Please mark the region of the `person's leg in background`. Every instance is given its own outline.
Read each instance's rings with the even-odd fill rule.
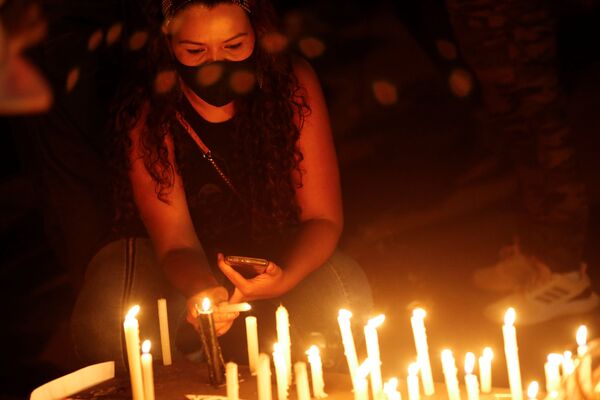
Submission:
[[[519,181],[522,208],[518,234],[520,246],[514,246],[496,266],[481,270],[475,274],[475,281],[480,287],[497,291],[510,290],[525,286],[537,292],[527,300],[509,295],[509,302],[526,302],[521,306],[522,322],[539,322],[562,314],[583,312],[597,306],[597,297],[591,292],[588,277],[579,271],[587,225],[588,209],[585,188],[578,174],[573,148],[571,130],[566,119],[563,96],[558,81],[556,54],[556,17],[549,2],[541,0],[514,1],[468,0],[447,0],[447,6],[462,55],[474,71],[481,86],[483,102],[482,119],[489,129],[497,133],[514,162]],[[488,310],[495,318],[508,299],[503,299]]]

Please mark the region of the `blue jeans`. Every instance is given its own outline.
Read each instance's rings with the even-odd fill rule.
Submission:
[[[118,369],[123,370],[126,365],[122,322],[129,308],[138,303],[142,308],[138,316],[141,340],[150,339],[153,344],[153,356],[160,360],[160,338],[158,324],[157,299],[162,297],[167,299],[173,358],[177,358],[197,353],[201,342],[185,319],[185,298],[170,286],[157,262],[150,239],[128,238],[109,243],[97,253],[88,266],[84,282],[71,319],[71,326],[76,352],[85,363],[115,360]],[[355,314],[354,321],[360,327],[371,311],[372,296],[365,274],[355,260],[336,250],[329,260],[281,298],[253,302],[252,314],[257,315],[261,350],[270,354],[275,338],[275,309],[282,303],[289,311],[293,347],[298,358],[315,340],[327,353],[324,364],[332,367],[343,359],[337,324],[337,313],[340,308],[348,308]],[[246,363],[245,326],[242,313],[228,333],[220,338],[225,360]],[[214,273],[225,284],[226,279],[219,270]]]

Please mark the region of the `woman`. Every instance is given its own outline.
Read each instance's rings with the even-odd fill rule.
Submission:
[[[107,339],[107,323],[91,309],[118,320],[135,301],[142,304],[141,334],[156,332],[155,300],[167,296],[173,325],[180,319],[177,310],[181,293],[185,298],[186,321],[195,324],[196,306],[207,296],[216,304],[251,301],[265,328],[269,327],[275,305],[283,303],[288,309],[297,340],[305,340],[313,332],[334,336],[337,309],[345,305],[360,314],[367,313],[372,299],[364,274],[355,263],[335,250],[343,227],[338,170],[325,102],[317,78],[307,63],[272,48],[275,36],[272,7],[267,1],[175,0],[162,2],[163,21],[160,35],[148,44],[147,66],[121,100],[115,126],[121,140],[124,164],[120,170],[127,173],[134,203],[150,241],[131,238],[112,242],[98,254],[89,267],[85,284],[72,322],[79,351],[90,358],[107,357],[120,351],[120,338]],[[270,260],[265,272],[254,277],[245,277],[224,261],[223,254],[260,257]],[[238,314],[215,313],[218,335],[227,333]],[[106,353],[98,355],[97,341],[105,343]],[[112,293],[99,294],[98,287],[103,283]],[[225,354],[233,348],[223,344]],[[142,236],[142,230],[128,235]]]

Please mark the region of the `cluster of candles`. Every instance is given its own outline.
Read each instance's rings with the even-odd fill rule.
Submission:
[[[382,377],[378,333],[378,328],[386,321],[383,314],[370,319],[364,327],[367,355],[363,362],[359,363],[351,325],[352,312],[343,309],[338,312],[338,322],[355,400],[401,400],[402,396],[399,390],[399,381],[395,376],[384,383]],[[292,365],[289,315],[285,307],[279,306],[276,312],[277,343],[273,346],[272,361],[276,372],[277,400],[287,400],[294,378],[298,400],[310,400],[311,396],[307,364],[301,360]],[[587,344],[587,328],[581,325],[576,333],[577,349],[577,359],[568,351],[550,354],[544,366],[547,399],[564,398],[564,388],[561,382],[574,373],[578,364],[580,384],[587,394],[599,390],[593,388],[591,358]],[[154,394],[150,342],[145,340],[140,354],[139,326],[136,317],[140,306],[134,306],[127,314],[124,324],[133,400],[154,400]],[[417,357],[409,366],[406,381],[407,400],[420,400],[422,391],[425,397],[435,395],[425,322],[426,313],[421,307],[413,310],[411,321]],[[516,312],[510,307],[506,312],[502,329],[511,399],[522,400],[526,394],[528,400],[538,399],[540,385],[535,381],[530,383],[525,394],[522,386],[515,324]],[[250,372],[257,377],[258,400],[272,400],[271,371],[271,356],[259,350],[256,316],[245,317]],[[473,352],[466,353],[464,364],[464,384],[468,400],[478,400],[481,393],[492,393],[492,367],[493,351],[487,346],[478,359]],[[441,351],[441,362],[448,400],[461,400],[461,394],[455,358],[450,348]],[[312,397],[318,399],[327,397],[320,354],[317,346],[312,346],[306,351],[312,384]],[[161,298],[158,302],[163,364],[168,366],[171,362],[167,317],[165,300]],[[224,365],[228,400],[239,400],[238,368],[235,363],[230,362]],[[227,311],[248,311],[251,307],[246,303],[238,305],[229,305]],[[209,299],[204,299],[201,314],[212,316]],[[473,373],[478,360],[479,376]]]

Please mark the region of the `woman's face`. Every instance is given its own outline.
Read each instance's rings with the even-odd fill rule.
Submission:
[[[246,59],[252,54],[255,43],[255,34],[246,12],[240,7],[234,4],[222,3],[210,8],[200,4],[193,4],[178,12],[169,25],[170,39],[170,44],[175,57],[183,64],[187,66],[195,66],[209,62],[224,60],[239,61]]]

